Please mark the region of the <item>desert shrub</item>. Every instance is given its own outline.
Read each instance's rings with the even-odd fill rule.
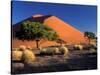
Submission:
[[[29,64],[34,62],[36,58],[34,53],[30,50],[25,50],[24,49],[22,58],[24,62],[24,63]]]
[[[84,46],[85,51],[86,50],[90,50],[93,49],[97,50],[97,47],[95,45],[91,44]]]
[[[69,51],[67,47],[63,46],[61,46],[59,50],[60,50],[61,54],[66,55],[67,55]]]
[[[46,48],[40,50],[40,54],[43,54],[41,55],[46,54]]]
[[[40,51],[40,54],[48,55],[52,55],[57,54],[59,53],[59,49],[54,47],[50,47],[52,48],[45,48]]]
[[[12,51],[12,60],[15,61],[20,61],[22,58],[22,51]]]
[[[45,48],[41,50],[40,49],[40,54],[49,55],[62,54],[67,55],[68,51],[68,50],[69,49],[64,46],[58,48],[56,47]]]
[[[59,48],[55,47],[53,48],[52,49],[54,54],[59,54],[60,53]]]
[[[83,46],[81,45],[74,45],[74,49],[77,50],[83,50]]]
[[[22,45],[20,45],[19,47],[20,48],[18,49],[22,51],[26,49],[26,46]]]
[[[46,50],[46,54],[49,55],[53,55],[54,53],[52,48],[47,48]]]

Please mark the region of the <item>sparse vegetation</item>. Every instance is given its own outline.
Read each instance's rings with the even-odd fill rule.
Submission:
[[[97,50],[97,47],[95,45],[91,44],[84,46],[84,50],[89,50],[93,49]]]
[[[41,50],[40,54],[47,55],[54,55],[54,49],[52,48],[45,48]]]
[[[31,72],[35,71],[34,72],[38,70],[39,71],[41,67],[44,71],[44,69],[49,69],[47,68],[42,67],[45,66],[50,68],[52,66],[57,69],[58,69],[57,65],[58,66],[61,64],[65,66],[64,67],[67,65],[70,66],[68,65],[73,66],[69,64],[71,62],[73,64],[75,63],[74,67],[75,66],[76,66],[77,63],[76,62],[83,61],[84,63],[84,59],[85,61],[87,60],[87,64],[89,65],[91,63],[88,63],[89,60],[90,62],[90,59],[88,60],[89,59],[85,59],[87,58],[92,58],[96,57],[96,50],[92,48],[89,52],[87,49],[86,53],[79,51],[81,50],[75,51],[74,49],[71,53],[69,50],[69,47],[68,47],[63,44],[62,46],[45,47],[41,47],[40,50],[37,50],[34,49],[33,48],[31,51],[30,46],[28,50],[27,46],[26,49],[22,51],[18,50],[16,50],[24,53],[19,57],[21,58],[20,59],[24,62],[22,63],[23,62],[15,63],[13,61],[13,66],[11,67],[15,68],[13,70],[14,73],[19,73],[25,71],[27,72],[27,68],[30,73],[31,70]],[[77,58],[77,60],[78,61],[74,62],[75,59],[73,58]],[[38,51],[36,52],[40,51],[39,52],[38,54],[34,54],[36,53],[35,51]],[[67,60],[67,58],[70,58],[71,57],[72,59]],[[58,65],[57,64],[55,65],[53,64],[58,63],[60,64]],[[18,60],[18,56],[16,58],[16,60]],[[77,65],[80,67],[80,64]],[[93,57],[90,56],[93,55]],[[50,64],[51,66],[48,65]],[[82,49],[81,47],[80,49]],[[15,54],[17,55],[19,55],[17,54]],[[62,67],[58,67],[60,68]],[[83,49],[84,51],[84,48]],[[35,50],[33,51],[32,50]],[[20,55],[20,52],[19,54]]]
[[[15,50],[17,51],[12,51],[12,60],[15,61],[20,61],[22,59],[22,55],[23,55],[22,51],[19,51]]]
[[[74,45],[74,49],[77,50],[83,50],[83,46],[81,45]]]
[[[33,22],[27,21],[23,23],[20,30],[16,32],[17,35],[15,36],[19,39],[24,41],[25,40],[29,40],[27,41],[34,40],[36,41],[37,48],[31,48],[30,46],[26,46],[22,45],[18,47],[20,48],[14,48],[12,51],[12,60],[15,61],[22,61],[24,62],[20,64],[15,64],[13,67],[18,70],[20,68],[21,70],[26,67],[23,66],[28,65],[26,66],[31,65],[32,65],[32,68],[35,64],[36,65],[39,67],[39,65],[43,65],[48,64],[47,62],[52,65],[52,64],[53,63],[54,64],[55,62],[60,63],[60,62],[62,63],[66,63],[67,57],[68,59],[71,55],[73,59],[74,58],[87,58],[92,55],[96,56],[97,45],[94,45],[90,43],[91,39],[94,39],[95,37],[96,36],[92,33],[88,32],[85,33],[85,37],[87,37],[89,41],[89,44],[85,45],[85,46],[80,44],[74,45],[70,45],[71,49],[68,47],[67,46],[69,45],[65,45],[66,42],[60,39],[59,38],[59,37],[55,31],[54,31],[50,28],[40,23],[36,22]],[[43,47],[39,46],[39,42],[43,39],[49,40],[54,41],[55,41],[61,45],[55,45],[48,47]],[[83,50],[87,51],[86,53],[82,51],[85,51]],[[72,51],[72,55],[70,54],[71,52]],[[73,55],[74,53],[75,57]],[[44,61],[45,59],[46,61],[46,62]],[[39,62],[39,64],[36,63]],[[73,50],[71,50],[72,48]],[[70,49],[71,51],[69,51]],[[49,63],[51,62],[52,62],[52,63]],[[18,67],[16,66],[18,65]],[[76,50],[78,51],[75,51]]]
[[[30,50],[27,50],[23,51],[22,61],[23,59],[24,63],[29,64],[34,62],[36,58],[35,54],[31,51]]]
[[[45,39],[53,41],[58,39],[58,34],[52,29],[46,25],[43,24],[39,22],[38,22],[25,21],[19,26],[21,26],[18,31],[17,30],[15,34],[17,35],[15,35],[17,39],[18,38],[20,40],[24,40],[22,41],[26,40],[31,41],[31,40],[35,40],[36,41],[36,45],[38,49],[39,47],[39,42],[43,39]]]
[[[60,52],[59,48],[55,47],[53,48],[54,54],[59,54]]]
[[[61,54],[65,55],[64,56],[68,54],[69,51],[67,47],[63,46],[61,46],[59,50],[60,50]]]
[[[89,43],[90,44],[92,43],[90,43],[92,39],[96,39],[96,37],[95,33],[86,31],[85,33],[84,31],[84,36],[88,39]]]
[[[26,46],[23,46],[23,45],[18,48],[14,48],[18,50],[13,50],[12,53],[12,61],[23,61],[25,63],[34,63],[32,62],[36,59],[35,55],[30,48],[26,48]]]
[[[69,52],[67,47],[63,46],[62,46],[58,48],[57,47],[45,48],[40,51],[40,54],[49,55],[60,55],[58,54],[62,55],[60,54],[64,55],[67,55],[68,53]]]

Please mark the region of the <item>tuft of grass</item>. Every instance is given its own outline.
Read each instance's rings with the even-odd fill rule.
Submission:
[[[49,47],[51,48],[47,48],[41,49],[40,54],[47,55],[54,55],[60,53],[59,48],[55,47]]]
[[[15,50],[17,51],[12,51],[12,60],[15,61],[20,61],[22,58],[22,53],[23,55],[22,51],[19,51]]]
[[[42,55],[46,54],[46,48],[40,50],[40,54]]]
[[[51,50],[53,50],[54,54],[59,54],[60,53],[59,48],[55,47]]]
[[[74,45],[74,49],[77,50],[83,50],[83,46],[81,45]]]
[[[22,56],[24,63],[29,64],[34,62],[36,58],[35,54],[30,50],[24,50],[23,52],[23,56]]]
[[[64,46],[61,46],[59,49],[59,50],[61,53],[61,54],[65,55],[64,56],[68,54],[69,52],[68,48]]]

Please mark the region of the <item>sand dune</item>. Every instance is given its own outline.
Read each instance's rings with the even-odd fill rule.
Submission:
[[[24,20],[23,21],[28,20],[37,22],[41,22],[45,24],[46,25],[47,25],[56,31],[62,40],[63,40],[68,44],[73,44],[86,43],[84,36],[84,34],[82,32],[68,24],[69,23],[66,23],[57,17],[56,16],[48,15],[45,16],[41,15],[33,15],[33,16],[28,18]],[[32,47],[35,47],[35,41],[22,41],[14,38],[15,34],[15,31],[19,29],[20,28],[20,24],[22,21],[21,22],[17,23],[18,24],[13,25],[12,29],[13,33],[12,31],[13,35],[12,44],[13,49],[14,47],[18,47],[20,45],[28,45]],[[43,40],[45,41],[41,41],[41,46],[47,46],[56,45],[57,43],[53,41],[49,41]]]

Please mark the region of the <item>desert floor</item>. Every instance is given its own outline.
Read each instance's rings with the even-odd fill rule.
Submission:
[[[54,56],[49,55],[45,55],[43,56],[42,54],[42,56],[37,53],[40,51],[35,51],[36,53],[37,58],[36,61],[33,62],[33,64],[30,64],[26,65],[28,64],[24,64],[21,62],[12,62],[12,72],[13,74],[17,74],[20,73],[18,74],[32,73],[36,73],[51,72],[63,71],[67,71],[82,70],[88,70],[97,69],[97,52],[93,53],[89,52],[91,51],[85,50],[81,50],[83,51],[77,50],[72,50],[71,52],[70,50],[67,56],[59,55],[52,55]],[[17,64],[17,69],[16,67]]]

